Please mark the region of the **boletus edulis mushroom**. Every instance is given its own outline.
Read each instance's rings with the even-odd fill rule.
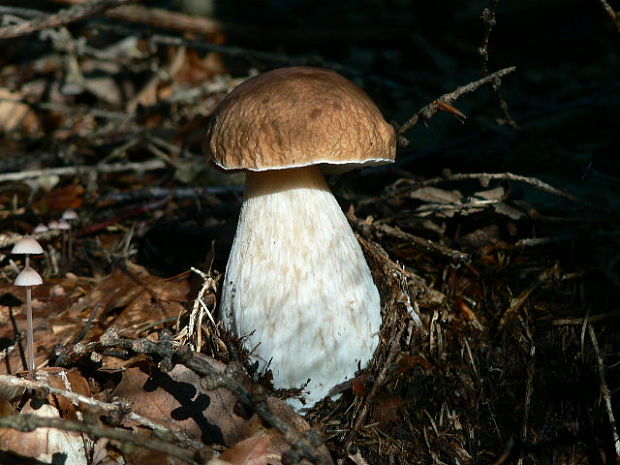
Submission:
[[[220,315],[225,327],[244,340],[244,344],[261,369],[272,369],[274,388],[304,387],[303,396],[308,407],[325,397],[334,386],[350,378],[369,362],[378,344],[381,321],[380,297],[359,244],[346,218],[324,179],[322,172],[345,171],[358,167],[384,164],[394,161],[396,145],[395,131],[364,91],[343,76],[328,70],[309,67],[291,67],[273,70],[246,80],[227,95],[212,116],[205,145],[212,162],[223,170],[245,170],[247,174],[244,198],[222,288]],[[299,409],[305,405],[292,399],[291,404]]]

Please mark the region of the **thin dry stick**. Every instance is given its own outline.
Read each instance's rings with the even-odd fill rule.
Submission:
[[[9,375],[0,375],[0,384],[8,386],[22,387],[28,389],[45,391],[55,395],[64,397],[75,403],[79,403],[96,409],[107,414],[116,414],[120,411],[127,420],[133,421],[158,433],[173,435],[176,440],[186,445],[197,449],[202,447],[202,443],[193,440],[145,417],[130,411],[124,411],[125,407],[117,403],[108,403],[70,391],[54,387],[45,382],[28,380]]]
[[[556,272],[556,266],[544,270],[537,276],[535,280],[531,283],[520,293],[518,297],[513,299],[509,307],[501,318],[499,325],[500,329],[504,327],[506,323],[515,317],[518,311],[525,303],[531,294],[539,287],[551,279]]]
[[[515,71],[517,67],[509,67],[497,71],[478,80],[459,87],[454,91],[447,93],[420,109],[408,120],[400,126],[398,133],[402,135],[418,123],[420,116],[428,120],[438,111],[442,108],[440,102],[450,104],[466,93],[470,93],[487,84],[491,83],[495,80],[507,75]]]
[[[315,29],[311,36],[299,28],[289,27],[271,27],[266,29],[252,23],[222,22],[208,18],[192,16],[179,12],[158,8],[147,7],[140,5],[130,5],[115,8],[106,12],[107,17],[136,23],[160,29],[167,29],[179,32],[205,35],[209,38],[213,36],[225,35],[227,39],[243,38],[250,39],[259,35],[264,40],[269,41],[275,38],[284,43],[290,44],[294,42],[311,43],[315,44],[328,42],[332,44],[335,40],[374,41],[401,38],[409,37],[409,32],[406,28],[382,27],[376,25],[371,28],[354,27],[350,28],[336,27]],[[86,0],[51,0],[57,3],[71,5],[82,4]]]
[[[620,13],[616,12],[612,7],[607,1],[608,0],[599,0],[603,8],[606,13],[610,18],[616,27],[619,33],[620,33]]]
[[[500,0],[491,0],[491,7],[484,9],[481,16],[483,21],[487,27],[484,35],[482,44],[478,51],[481,58],[481,66],[483,75],[489,75],[488,63],[489,59],[488,51],[489,41],[492,30],[496,24],[496,11]],[[500,109],[503,115],[504,119],[501,123],[506,123],[516,130],[519,126],[510,114],[507,102],[505,100],[502,96],[500,91],[501,83],[501,77],[495,77],[492,81],[492,87]]]
[[[406,329],[406,325],[400,325],[399,329],[392,335],[392,340],[387,357],[374,383],[370,392],[362,402],[361,407],[357,413],[352,427],[348,434],[344,444],[344,450],[348,452],[358,431],[361,427],[368,413],[370,405],[378,393],[380,388],[384,385],[389,371],[393,366],[396,357],[399,353],[398,349],[401,337]]]
[[[535,371],[535,354],[536,352],[535,347],[532,343],[530,350],[530,357],[527,368],[527,373],[526,390],[524,402],[524,408],[521,432],[521,443],[525,445],[527,438],[527,433],[531,402],[533,390],[533,382]],[[517,462],[518,465],[522,465],[523,461],[523,455],[521,455]]]
[[[209,36],[219,34],[229,29],[217,21],[208,18],[192,16],[179,12],[167,10],[160,8],[150,8],[140,5],[127,5],[106,12],[107,17],[124,21],[128,21],[163,29],[168,29],[191,33],[204,34]],[[85,2],[81,0],[52,0],[58,3],[73,5],[83,5]]]
[[[17,16],[30,17],[42,17],[47,15],[40,11],[29,8],[14,7],[8,6],[0,6],[0,14],[5,14]]]
[[[400,228],[391,226],[386,224],[381,224],[375,225],[374,222],[371,226],[374,230],[391,237],[409,242],[413,247],[417,249],[433,255],[446,258],[452,262],[461,265],[466,265],[472,262],[469,254],[455,250],[434,242],[411,234],[401,230]]]
[[[460,173],[447,175],[447,176],[432,178],[419,182],[415,183],[416,187],[421,187],[447,182],[466,180],[479,180],[481,184],[486,186],[492,180],[504,180],[522,182],[531,185],[537,189],[566,199],[576,203],[584,203],[584,201],[573,195],[550,185],[536,178],[519,175],[507,172],[508,173]]]
[[[564,318],[552,320],[552,325],[555,326],[572,325],[579,326],[583,325],[585,316],[584,318]],[[620,316],[620,310],[615,310],[617,311],[608,312],[600,314],[587,317],[588,324],[590,323],[604,320],[608,318],[616,317]]]
[[[66,25],[98,14],[108,9],[132,3],[138,0],[95,0],[88,3],[78,5],[62,10],[57,13],[43,17],[39,17],[14,25],[6,26],[0,29],[0,39],[8,39],[30,34],[41,30],[53,28]]]
[[[588,330],[589,334],[595,354],[597,362],[601,393],[604,401],[608,417],[612,431],[612,433],[616,455],[616,462],[620,461],[620,437],[617,430],[614,414],[612,408],[611,393],[607,385],[605,378],[604,361],[599,349],[598,341],[593,326],[588,323]]]
[[[90,166],[83,165],[63,167],[32,170],[0,174],[0,182],[13,181],[20,181],[45,176],[56,175],[60,176],[67,175],[78,175],[94,173],[112,173],[126,171],[134,171],[141,172],[161,169],[167,167],[164,161],[155,159],[143,162],[109,164]]]
[[[190,464],[197,464],[193,457],[193,453],[184,448],[165,442],[160,439],[150,439],[137,433],[122,429],[103,426],[82,421],[76,421],[60,418],[46,417],[42,417],[32,414],[18,414],[0,418],[0,428],[9,428],[24,432],[31,432],[38,428],[52,428],[60,430],[87,434],[96,438],[108,438],[124,442],[128,442],[145,448],[162,452],[166,454],[180,459]]]

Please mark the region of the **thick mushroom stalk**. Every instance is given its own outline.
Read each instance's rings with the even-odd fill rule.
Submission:
[[[310,379],[303,392],[309,407],[326,396],[332,387],[352,377],[359,367],[368,364],[378,343],[381,320],[379,295],[360,247],[347,220],[317,166],[248,173],[245,195],[223,285],[221,308],[225,326],[239,336],[245,336],[245,345],[262,369],[271,368],[275,388],[301,387]],[[294,407],[301,408],[301,403],[293,400]]]

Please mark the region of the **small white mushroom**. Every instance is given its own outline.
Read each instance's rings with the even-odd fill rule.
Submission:
[[[11,254],[19,255],[21,254],[25,255],[25,268],[28,268],[30,265],[30,255],[37,255],[45,253],[38,241],[31,236],[27,235],[16,242],[11,250]]]
[[[76,220],[77,220],[78,216],[75,210],[73,210],[69,209],[69,210],[64,211],[62,215],[62,219],[70,222]]]
[[[36,234],[44,233],[45,232],[49,231],[49,229],[45,224],[39,223],[35,228],[33,232]]]
[[[378,343],[381,322],[380,297],[359,244],[347,220],[324,179],[321,170],[344,171],[358,167],[392,162],[395,154],[395,131],[383,118],[378,108],[362,90],[347,79],[332,71],[307,67],[292,67],[271,71],[245,81],[226,97],[213,115],[205,147],[213,162],[222,170],[247,170],[245,195],[223,283],[220,316],[226,328],[244,339],[244,344],[261,369],[271,368],[275,388],[305,387],[303,393],[310,407],[325,396],[334,386],[350,378],[369,362]],[[302,403],[293,399],[292,405],[301,409]]]
[[[67,246],[68,256],[67,260],[69,269],[72,265],[73,259],[73,234],[71,226],[68,231],[68,242]],[[64,220],[70,224],[78,219],[78,216],[75,210],[70,209],[63,212],[62,216],[62,220]]]
[[[25,267],[19,274],[16,279],[14,283],[16,286],[25,287],[29,287],[41,285],[43,282],[42,278],[38,272],[31,267]]]
[[[33,344],[34,338],[33,331],[32,308],[32,287],[40,285],[43,283],[42,277],[31,267],[27,266],[20,272],[15,281],[14,285],[26,288],[27,320],[27,352],[28,356],[27,360],[29,377],[33,380],[35,377],[34,353]]]

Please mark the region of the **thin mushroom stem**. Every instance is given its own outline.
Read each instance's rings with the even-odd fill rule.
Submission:
[[[68,263],[67,268],[70,270],[72,268],[73,254],[73,246],[72,229],[68,229],[68,248],[67,261]]]
[[[62,260],[62,265],[63,273],[67,270],[68,266],[67,251],[67,231],[63,229],[62,234],[62,250],[61,254]]]
[[[31,380],[35,380],[34,353],[33,347],[34,333],[33,329],[32,306],[32,287],[27,285],[26,290],[27,316],[27,355],[28,375]]]

